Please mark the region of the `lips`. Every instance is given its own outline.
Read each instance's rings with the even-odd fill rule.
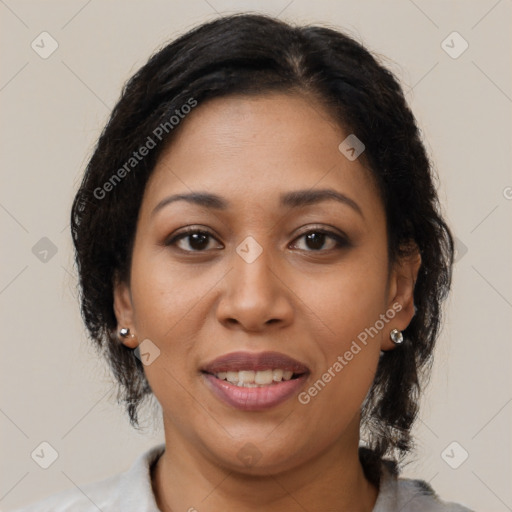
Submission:
[[[234,352],[215,359],[204,366],[201,370],[206,385],[213,393],[218,398],[225,404],[244,411],[262,411],[279,405],[298,393],[305,383],[310,373],[309,368],[302,363],[286,355],[276,352],[263,352],[259,353],[241,352]],[[269,378],[263,379],[264,384],[250,383],[253,379],[258,380],[258,376],[265,377],[270,370],[274,374],[271,382]],[[232,377],[232,381],[242,380],[237,384],[228,381]]]
[[[220,372],[237,371],[259,371],[279,369],[291,371],[296,375],[301,375],[309,372],[309,368],[305,365],[294,359],[281,353],[275,352],[267,352],[253,353],[239,351],[241,352],[234,352],[221,356],[206,364],[201,370],[212,375]]]

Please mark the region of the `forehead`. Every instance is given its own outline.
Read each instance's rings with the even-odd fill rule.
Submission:
[[[321,104],[311,98],[300,95],[273,93],[256,96],[231,96],[210,100],[197,106],[183,121],[175,137],[162,152],[147,186],[146,200],[154,204],[170,193],[186,193],[192,190],[211,191],[245,204],[252,198],[266,201],[282,192],[296,189],[333,187],[341,192],[359,197],[362,202],[375,202],[377,191],[370,173],[358,158],[352,162],[340,151],[339,146],[349,135],[329,114]]]

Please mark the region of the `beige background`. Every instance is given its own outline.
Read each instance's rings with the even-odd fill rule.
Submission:
[[[440,194],[447,218],[459,241],[453,293],[447,306],[447,321],[436,352],[437,362],[416,429],[418,448],[404,476],[424,478],[446,500],[459,501],[478,511],[512,511],[512,357],[512,273],[511,76],[511,0],[447,1],[408,0],[392,1],[310,1],[304,0],[248,1],[207,0],[173,1],[43,1],[0,0],[1,67],[0,72],[1,132],[1,164],[0,219],[3,235],[0,292],[2,353],[0,415],[1,442],[0,509],[8,510],[70,486],[97,480],[127,469],[141,452],[164,439],[160,430],[138,433],[129,426],[111,391],[110,376],[87,343],[78,310],[68,219],[73,194],[93,145],[126,79],[164,42],[218,13],[250,10],[266,12],[294,22],[316,22],[344,29],[386,58],[385,62],[401,79],[437,166],[441,183]],[[44,471],[29,455],[44,440],[58,451],[58,460]],[[42,31],[48,31],[60,46],[48,59],[42,59],[30,46]],[[469,43],[469,48],[455,60],[440,45],[455,30]],[[43,261],[31,250],[41,238],[48,237],[58,251]],[[461,446],[447,452],[453,462],[460,461],[463,448],[470,456],[455,470],[440,455],[454,440]]]

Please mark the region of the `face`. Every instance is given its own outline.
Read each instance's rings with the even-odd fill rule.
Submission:
[[[337,148],[347,135],[316,102],[297,95],[271,94],[263,96],[222,98],[209,101],[188,115],[172,143],[162,154],[146,187],[137,225],[129,283],[118,283],[115,288],[115,309],[120,327],[128,326],[137,337],[124,343],[133,347],[140,343],[148,363],[144,368],[152,390],[163,408],[166,440],[190,454],[232,470],[266,474],[295,468],[329,450],[333,453],[357,446],[360,408],[374,378],[381,350],[394,349],[388,333],[395,328],[404,330],[412,317],[412,290],[419,262],[399,262],[389,273],[384,207],[370,175],[358,159],[351,161]]]

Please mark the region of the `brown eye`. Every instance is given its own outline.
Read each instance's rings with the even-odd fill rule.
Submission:
[[[211,233],[203,230],[191,229],[177,235],[167,242],[166,245],[171,246],[173,245],[186,252],[200,252],[216,247],[210,247],[212,240],[216,240]]]
[[[304,240],[304,243],[302,247],[297,247],[301,250],[312,251],[326,251],[347,246],[348,242],[341,236],[333,232],[316,229],[304,233],[295,240]]]

